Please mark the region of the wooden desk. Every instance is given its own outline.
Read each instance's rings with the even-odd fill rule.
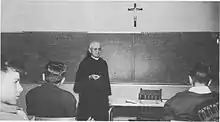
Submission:
[[[116,103],[117,102],[110,103],[109,116],[109,120],[112,121],[113,119],[113,111],[114,107],[164,107],[165,104],[167,100],[158,101],[150,100],[142,100],[142,101],[130,103],[131,102],[125,102],[127,101]]]

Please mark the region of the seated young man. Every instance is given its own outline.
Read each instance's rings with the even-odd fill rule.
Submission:
[[[0,90],[0,99],[1,103],[0,108],[0,120],[26,120],[28,119],[26,115],[22,110],[22,109],[17,106],[16,105],[16,101],[19,97],[21,92],[24,90],[23,89],[19,82],[20,78],[19,70],[18,67],[15,66],[10,64],[11,63],[7,61],[3,55],[1,55],[1,71]]]
[[[27,108],[26,110],[29,116],[30,115],[31,115],[39,117],[74,117],[76,113],[76,100],[72,93],[71,93],[60,88],[59,87],[64,81],[65,79],[66,67],[63,63],[51,61],[47,64],[46,68],[45,77],[46,83],[45,83],[40,86],[34,88],[29,91],[26,96],[26,104]]]
[[[191,88],[187,90],[176,94],[176,95],[166,102],[164,109],[164,115],[163,119],[165,120],[169,120],[192,121],[198,121],[200,120],[196,114],[197,114],[195,110],[202,104],[207,101],[214,101],[218,102],[218,97],[217,93],[212,93],[208,86],[211,84],[211,80],[210,73],[211,73],[210,68],[208,65],[201,63],[197,63],[193,69],[191,71],[189,77],[189,81],[192,87]],[[211,112],[213,113],[208,116],[211,117],[214,115],[214,111]]]

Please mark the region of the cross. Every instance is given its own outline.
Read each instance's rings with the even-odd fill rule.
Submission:
[[[141,11],[144,9],[142,8],[137,8],[136,2],[135,4],[134,2],[134,7],[132,8],[128,8],[128,11],[134,11],[132,12]],[[134,18],[134,27],[136,27],[137,23],[137,16],[134,16],[133,20]]]

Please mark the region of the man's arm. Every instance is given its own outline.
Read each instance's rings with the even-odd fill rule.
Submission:
[[[100,79],[96,80],[93,81],[94,85],[95,88],[102,89],[102,91],[103,91],[109,95],[111,95],[111,91],[110,80],[108,70],[108,66],[106,62],[107,61],[103,61],[101,65],[102,67],[102,71],[100,72],[102,72],[100,76]]]
[[[172,109],[170,106],[170,101],[167,101],[164,106],[163,113],[163,120],[167,121],[174,120],[175,119],[173,110]]]
[[[31,91],[29,91],[26,95],[26,111],[28,115],[34,115],[35,114],[33,109],[35,109],[32,107],[36,106],[34,104],[33,97],[31,95]]]
[[[65,106],[64,110],[65,108],[65,113],[66,117],[76,117],[76,104],[77,102],[73,94],[72,96],[72,93],[68,93],[66,96],[66,100],[62,101],[64,102],[63,105]]]
[[[105,60],[105,68],[106,66],[105,70],[106,68],[105,73],[105,79],[107,83],[108,95],[112,95],[111,91],[110,78],[109,77],[108,66]]]
[[[89,82],[85,82],[89,80],[88,74],[86,69],[86,65],[85,62],[82,61],[79,66],[78,71],[77,69],[76,75],[74,87],[73,89],[75,93],[79,93],[85,89],[87,89],[88,85],[89,87]]]

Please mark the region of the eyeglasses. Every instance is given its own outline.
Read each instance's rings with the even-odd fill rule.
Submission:
[[[98,50],[101,51],[101,48],[91,48],[96,51]]]

